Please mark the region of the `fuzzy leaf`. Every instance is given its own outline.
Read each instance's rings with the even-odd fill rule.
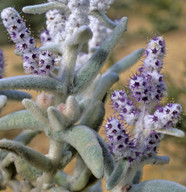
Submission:
[[[98,130],[103,121],[105,113],[105,111],[104,104],[100,101],[98,101],[93,104],[94,105],[89,106],[89,107],[81,119],[80,124],[85,125],[92,128],[92,129],[97,130]]]
[[[104,141],[99,135],[96,131],[95,133],[99,142],[101,146],[103,151],[104,161],[104,170],[106,178],[108,178],[110,176],[114,169],[114,160],[110,152],[109,151],[108,147],[106,143]]]
[[[169,135],[179,137],[184,137],[185,133],[184,135],[184,132],[176,128],[172,128],[171,127],[164,129],[159,129],[155,131],[158,133],[166,134]]]
[[[70,192],[70,191],[63,187],[53,187],[48,190],[46,191],[49,192]]]
[[[97,182],[97,183],[85,190],[82,191],[84,192],[103,192],[102,188],[102,184],[101,180]]]
[[[100,178],[103,176],[103,171],[104,167],[103,156],[102,150],[98,142],[96,137],[92,131],[87,127],[82,125],[77,125],[79,126],[74,126],[68,129],[64,133],[56,132],[56,134],[54,134],[54,138],[60,142],[61,141],[65,141],[65,142],[70,144],[71,145],[77,150],[87,166],[95,176],[95,177]]]
[[[28,93],[22,91],[12,90],[1,90],[0,93],[0,95],[5,95],[8,99],[13,100],[21,101],[22,100],[25,98],[28,98],[29,99],[33,97]]]
[[[68,40],[67,42],[67,46],[72,46],[80,44],[83,44],[89,41],[89,39],[91,39],[93,34],[91,30],[88,26],[84,25],[80,27],[79,27]]]
[[[19,111],[11,113],[1,118],[0,119],[0,130],[6,130],[23,129],[27,129],[38,130],[43,131],[45,126],[34,118],[29,112],[25,110],[21,110],[23,111]]]
[[[35,102],[29,99],[24,99],[22,102],[22,103],[29,112],[31,113],[34,118],[45,125],[45,127],[48,127],[49,123],[48,119],[46,118],[39,107],[37,106]]]
[[[20,157],[24,159],[33,166],[41,170],[46,171],[51,171],[52,167],[52,164],[48,158],[40,153],[30,148],[19,143],[19,142],[2,139],[4,140],[0,140],[0,149],[6,150],[14,153]]]
[[[155,164],[159,165],[168,164],[170,160],[171,159],[167,156],[154,156],[156,157],[152,157],[147,159],[140,162],[141,167],[148,164],[152,164],[157,165]]]
[[[76,162],[73,174],[69,180],[69,183],[71,191],[79,191],[83,189],[85,187],[89,180],[89,178],[91,174],[91,172],[87,167],[82,159],[78,154],[76,157]]]
[[[115,83],[119,80],[119,77],[117,73],[113,72],[109,73],[108,73],[102,76],[101,80],[100,80],[98,85],[92,98],[94,99],[94,101],[98,100],[102,100],[107,92],[112,86]]]
[[[105,72],[105,74],[112,72],[120,73],[128,69],[129,68],[138,61],[143,54],[144,53],[144,49],[138,49],[122,59],[116,63]]]
[[[79,118],[81,114],[80,113],[80,108],[79,104],[74,96],[70,95],[72,96],[69,96],[66,100],[65,107],[63,111],[62,112],[67,119],[68,119],[67,126],[69,126],[76,122],[77,122],[77,121]]]
[[[60,168],[63,169],[74,159],[77,154],[77,152],[75,148],[70,145],[66,143],[64,143],[63,158],[62,162],[61,163]]]
[[[40,46],[40,50],[45,51],[51,51],[52,52],[61,54],[62,46],[61,44],[50,42],[52,43],[48,43],[44,45],[41,47]]]
[[[60,93],[64,93],[66,91],[63,86],[62,83],[52,78],[43,76],[35,75],[26,75],[24,76],[18,76],[5,78],[0,80],[0,90],[7,89],[25,89],[29,90],[31,89],[39,91],[43,90],[46,91],[51,91]]]
[[[141,167],[140,169],[136,171],[135,177],[134,177],[132,182],[133,184],[137,184],[140,183],[141,180],[143,175],[143,170]]]
[[[23,130],[15,139],[14,137],[14,141],[17,141],[25,145],[29,143],[32,139],[34,137],[39,133],[41,132],[39,131],[27,130]],[[1,151],[0,154],[0,159],[2,160],[7,156],[8,152],[6,151]]]
[[[49,121],[51,126],[53,130],[57,131],[62,130],[64,131],[66,128],[66,119],[63,114],[58,111],[55,107],[51,106],[47,109]]]
[[[73,87],[71,92],[73,93],[77,93],[86,87],[90,86],[89,85],[92,81],[97,75],[100,71],[102,67],[108,56],[115,46],[123,33],[127,28],[127,18],[125,17],[121,19],[121,20],[117,27],[114,29],[112,33],[105,41],[100,47],[94,54],[83,66],[77,73],[74,79]]]
[[[70,185],[71,192],[72,191],[80,191],[85,187],[89,180],[89,178],[91,174],[90,170],[85,166],[85,167],[82,171],[81,169],[81,173]]]
[[[59,79],[63,82],[66,87],[68,87],[73,83],[74,77],[74,72],[77,56],[79,51],[84,43],[87,43],[90,38],[92,37],[92,33],[91,29],[87,26],[81,26],[71,35],[65,43],[63,50],[63,62],[59,72]]]
[[[28,162],[21,158],[17,156],[16,155],[15,161],[15,165],[16,169],[20,176],[24,177],[23,178],[28,180],[34,184],[36,184],[37,178],[42,175],[42,171],[41,171],[38,169],[37,169],[29,164]]]
[[[24,13],[33,14],[41,14],[53,9],[66,9],[66,6],[64,4],[54,1],[56,2],[52,2],[40,4],[36,5],[23,7],[23,9],[22,9]]]
[[[109,190],[113,189],[121,180],[124,173],[127,173],[129,167],[128,164],[128,160],[122,160],[118,162],[115,167],[112,173],[108,179],[106,183],[106,189]]]
[[[55,176],[55,178],[54,178],[57,185],[61,186],[68,187],[67,184],[67,174],[64,172],[60,171],[59,170]]]
[[[171,181],[161,180],[147,180],[149,181],[145,181],[141,183],[134,185],[132,185],[132,188],[127,192],[186,192],[186,187],[183,186],[177,183]]]
[[[7,101],[7,97],[3,95],[0,95],[0,112],[2,108],[6,105]]]

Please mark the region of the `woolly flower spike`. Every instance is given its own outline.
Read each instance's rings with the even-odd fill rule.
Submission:
[[[145,128],[148,129],[150,128],[152,130],[165,129],[171,127],[175,127],[176,124],[180,118],[181,113],[182,111],[182,107],[178,104],[169,103],[169,104],[164,107],[157,107],[159,108],[155,111],[154,115],[147,115],[145,118]]]
[[[91,11],[94,10],[104,11],[110,8],[110,5],[115,1],[113,0],[101,0],[103,1],[97,0],[90,0],[90,9]]]
[[[163,58],[165,54],[165,45],[164,38],[162,36],[158,36],[160,37],[157,37],[152,40],[151,39],[146,50],[146,54],[148,58],[149,56],[152,60],[155,59],[163,59]]]
[[[146,139],[145,137],[144,144],[143,159],[145,159],[151,157],[156,156],[158,147],[159,147],[161,139],[163,138],[163,135],[155,132],[156,131],[152,131]]]
[[[111,97],[112,103],[114,107],[114,108],[118,113],[119,111],[120,116],[126,121],[128,125],[133,125],[136,121],[139,115],[139,112],[135,107],[130,99],[129,100],[126,94],[123,90],[119,90],[121,91],[114,91]]]
[[[23,20],[19,14],[15,9],[10,7],[5,9],[1,12],[1,16],[3,21],[3,23],[11,37],[14,43],[16,43],[16,47],[18,51],[22,53],[24,62],[23,63],[23,69],[24,67],[26,73],[32,74],[43,75],[47,75],[54,67],[54,59],[55,59],[53,54],[48,52],[42,52],[37,48],[36,47],[35,41],[33,37],[30,37],[30,33]]]
[[[68,22],[69,13],[66,11],[54,9],[47,12],[46,14],[47,22],[46,20],[47,29],[51,37],[54,37],[55,35],[54,41],[57,43],[59,43],[65,40],[66,33],[65,31],[65,27],[67,20]]]
[[[70,14],[68,22],[66,26],[66,29],[67,33],[72,33],[74,29],[78,28],[83,25],[88,25],[89,23],[88,13],[89,11],[89,0],[78,0],[80,1],[74,0],[69,0],[68,5],[69,9],[71,10],[71,14]]]
[[[129,159],[129,161],[135,160],[136,159],[136,155],[135,151],[136,151],[134,144],[135,143],[131,140],[129,135],[124,128],[122,124],[117,118],[113,117],[114,118],[109,119],[105,126],[106,130],[107,138],[108,136],[109,147],[111,152],[117,160],[124,158]]]
[[[0,79],[3,78],[4,72],[5,63],[4,62],[4,57],[3,52],[4,51],[0,50]]]
[[[145,60],[144,61],[144,67],[143,67],[139,69],[139,73],[132,77],[129,86],[132,92],[132,95],[138,102],[142,102],[148,104],[152,102],[159,102],[161,99],[166,93],[166,87],[163,81],[163,75],[159,73],[162,67],[163,62],[163,58],[165,54],[165,44],[163,38],[164,37],[158,37],[150,41],[146,50],[146,54],[147,56]]]
[[[39,49],[38,51],[30,52],[24,54],[23,57],[24,62],[23,63],[23,67],[26,73],[31,74],[38,74],[38,67],[39,53]]]
[[[51,71],[54,69],[55,65],[55,58],[53,54],[51,52],[45,51],[41,52],[39,49],[36,51],[27,53],[23,55],[24,63],[23,61],[23,66],[24,68],[26,73],[40,75],[46,75]]]
[[[40,74],[44,74],[44,75],[49,73],[55,66],[55,59],[54,55],[50,52],[46,51],[44,51],[40,53],[39,58],[39,72]]]
[[[17,11],[13,8],[10,7],[5,9],[1,12],[1,17],[3,21],[3,23],[7,30],[12,40],[16,45],[17,50],[23,54],[33,50],[36,46],[34,38],[30,36],[30,31],[26,27],[25,23]]]

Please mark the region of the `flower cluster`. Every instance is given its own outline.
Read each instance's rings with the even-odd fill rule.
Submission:
[[[107,135],[109,142],[109,146],[111,153],[115,155],[117,159],[126,158],[130,157],[130,161],[136,158],[135,151],[136,150],[135,147],[133,140],[130,139],[130,136],[124,128],[124,127],[120,121],[120,120],[115,117],[110,118],[112,119],[108,119],[108,121],[105,126],[107,131]]]
[[[128,160],[131,164],[135,162],[138,162],[151,157],[156,156],[158,147],[160,143],[160,141],[163,137],[163,135],[152,130],[148,136],[144,138],[143,143],[139,143],[139,141],[135,139],[132,139],[131,134],[127,129],[127,125],[123,125],[121,120],[115,117],[110,118],[112,119],[108,119],[108,121],[105,126],[106,130],[106,134],[108,139],[110,152],[113,154],[116,160],[124,159],[128,159]]]
[[[77,28],[78,28],[83,25],[88,25],[89,23],[88,13],[89,11],[89,6],[90,4],[88,0],[81,0],[77,1],[75,0],[71,0],[68,2],[68,6],[71,12],[68,22],[66,26],[66,32],[69,33],[69,32],[71,33]]]
[[[23,61],[24,59],[23,66],[24,68],[26,73],[33,74],[45,75],[49,73],[54,67],[54,58],[55,58],[53,54],[48,52],[43,52],[38,48],[36,47],[36,43],[34,38],[32,37],[31,36],[29,29],[27,28],[25,23],[23,19],[19,14],[14,8],[5,8],[1,13],[1,17],[3,21],[3,23],[11,37],[12,41],[16,44],[16,48],[18,52],[22,55]]]
[[[103,1],[95,0],[90,0],[90,8],[91,10],[95,10],[104,11],[110,8],[110,5],[115,1],[113,0],[101,0]]]
[[[128,98],[127,94],[122,90],[118,91],[114,91],[111,97],[112,103],[114,107],[115,110],[119,113],[122,118],[122,119],[126,121],[128,125],[133,125],[136,121],[138,117],[139,113],[139,112],[135,106],[134,107],[133,102],[132,100]]]
[[[148,129],[150,127],[154,129],[155,130],[159,129],[164,128],[174,127],[180,118],[180,114],[182,110],[182,107],[178,104],[172,103],[170,103],[164,107],[158,107],[156,111],[152,114],[145,116],[145,128]]]
[[[150,41],[146,50],[146,57],[144,61],[144,66],[139,69],[139,74],[134,75],[131,79],[130,84],[129,86],[132,92],[132,96],[139,102],[149,103],[154,102],[159,102],[161,99],[166,93],[166,89],[165,85],[163,81],[163,75],[159,73],[162,68],[163,62],[163,58],[165,54],[165,43],[163,39],[163,37],[157,37]]]
[[[4,66],[5,68],[4,57],[3,52],[4,51],[0,50],[0,79],[3,77],[4,73]]]
[[[172,132],[176,124],[180,118],[180,116],[182,109],[180,105],[175,103],[170,103],[163,107],[160,103],[161,98],[166,94],[166,88],[163,80],[163,76],[160,72],[163,64],[163,58],[165,54],[165,43],[163,37],[157,37],[150,41],[146,50],[146,56],[143,66],[139,68],[138,73],[131,78],[129,86],[131,91],[128,97],[124,90],[114,91],[111,97],[113,108],[119,113],[119,120],[115,117],[108,120],[106,127],[105,125],[110,149],[112,154],[118,159],[124,158],[129,160],[129,162],[136,161],[141,161],[152,156],[156,156],[158,147],[161,139],[163,138],[163,133],[173,135]],[[133,139],[129,138],[129,134],[126,134],[126,130],[128,125],[134,126],[133,135]],[[126,126],[122,126],[122,122],[125,122]],[[138,103],[137,107],[135,104],[136,100]]]
[[[96,10],[103,11],[107,10],[114,1],[113,0],[107,1],[87,0],[75,1],[77,0],[69,0],[68,2],[64,1],[57,1],[65,7],[62,9],[55,9],[47,11],[46,16],[47,19],[46,24],[47,31],[46,29],[41,35],[41,42],[44,43],[51,42],[60,43],[64,43],[76,29],[83,25],[89,26],[93,34],[92,38],[88,44],[88,52],[79,52],[76,63],[76,69],[79,69],[92,55],[95,50],[102,44],[104,40],[108,37],[112,30],[105,26],[103,22],[99,20],[96,16],[88,13]]]
[[[56,37],[53,39],[51,38],[51,40],[57,43],[61,42],[65,40],[66,33],[65,32],[65,26],[68,19],[70,13],[68,11],[64,11],[59,9],[60,10],[56,9],[53,10],[49,10],[46,14],[46,19],[47,17],[46,24],[47,29],[48,33],[49,36],[50,34],[50,37]]]

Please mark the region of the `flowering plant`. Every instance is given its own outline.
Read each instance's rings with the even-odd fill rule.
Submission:
[[[22,57],[24,70],[29,75],[3,78],[4,64],[3,52],[0,52],[0,73],[1,77],[0,84],[0,110],[4,107],[9,99],[21,101],[26,109],[8,114],[0,118],[0,130],[8,130],[19,129],[23,131],[12,141],[4,139],[0,140],[1,156],[0,187],[9,186],[14,191],[30,191],[34,192],[47,191],[56,191],[70,192],[77,191],[90,192],[101,191],[101,179],[105,177],[107,189],[113,192],[128,191],[132,192],[139,191],[181,191],[186,191],[185,187],[173,182],[160,180],[153,180],[140,183],[143,166],[147,164],[164,164],[169,162],[169,157],[157,156],[157,149],[164,133],[180,137],[185,136],[181,130],[174,128],[180,118],[181,108],[180,104],[170,103],[164,107],[160,101],[166,93],[166,88],[161,71],[165,49],[165,43],[163,37],[157,37],[150,41],[145,52],[146,56],[143,67],[139,69],[138,73],[132,77],[129,85],[130,91],[127,96],[124,90],[114,91],[111,98],[116,115],[109,119],[105,126],[108,143],[99,136],[98,132],[104,118],[105,112],[104,106],[108,90],[119,80],[119,74],[138,61],[145,50],[141,49],[137,50],[111,66],[105,73],[99,74],[104,63],[123,33],[127,28],[127,17],[123,18],[119,21],[112,21],[106,15],[106,11],[114,1],[112,0],[99,1],[95,0],[50,0],[43,4],[24,7],[22,11],[26,13],[39,14],[46,13],[46,30],[41,33],[41,47],[36,46],[36,41],[20,15],[14,8],[8,7],[1,12],[2,21],[16,47],[15,54]],[[43,131],[50,140],[48,154],[44,155],[26,146],[35,136]],[[31,95],[23,91],[18,91],[14,89],[30,89],[42,91],[35,101],[31,100]],[[65,173],[64,168],[76,157],[76,164],[72,176]],[[134,130],[130,134],[126,124],[134,126]]]

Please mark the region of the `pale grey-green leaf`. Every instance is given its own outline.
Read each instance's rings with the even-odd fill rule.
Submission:
[[[118,74],[114,72],[109,72],[111,73],[108,73],[102,76],[96,89],[95,92],[92,97],[94,101],[98,100],[102,100],[107,92],[111,88],[113,84],[117,82],[119,79],[119,78]]]
[[[22,9],[24,13],[33,14],[41,14],[53,9],[62,9],[64,10],[68,8],[62,3],[60,3],[56,1],[52,2],[46,3],[35,5],[23,7],[23,9]]]
[[[100,178],[103,176],[104,164],[103,157],[103,153],[99,143],[98,142],[96,137],[92,131],[87,127],[82,125],[78,125],[70,128],[66,130],[66,132],[61,134],[57,132],[54,136],[55,139],[59,141],[64,141],[67,143],[68,143],[74,147],[79,153],[87,166],[91,171],[94,175],[95,177]]]
[[[149,181],[145,181],[141,183],[134,185],[132,185],[132,188],[127,192],[186,192],[186,187],[183,186],[177,183],[171,181],[163,180],[147,180]]]
[[[22,91],[12,90],[1,90],[0,93],[0,95],[4,95],[10,100],[15,100],[20,101],[24,99],[24,98],[28,98],[29,99],[33,97],[28,93]]]
[[[44,76],[34,75],[26,75],[24,76],[18,76],[5,78],[0,80],[0,90],[7,89],[25,89],[29,90],[34,89],[32,90],[43,91],[41,90],[47,91],[51,91],[60,93],[64,93],[66,91],[62,83],[52,78]]]
[[[0,140],[0,149],[3,149],[14,153],[20,157],[24,159],[33,166],[41,170],[46,171],[51,171],[53,167],[52,163],[51,162],[47,157],[36,151],[15,141],[12,141],[4,139],[2,140]]]
[[[164,129],[159,129],[155,131],[158,133],[160,133],[169,135],[179,137],[184,137],[185,133],[183,131],[176,128],[172,128],[171,127]]]
[[[41,109],[37,106],[35,102],[29,99],[24,99],[22,102],[22,103],[25,107],[32,115],[36,120],[44,124],[46,128],[47,127],[49,126],[49,122],[48,120],[44,115]]]
[[[113,189],[121,180],[124,173],[126,174],[128,170],[128,160],[120,160],[115,166],[113,171],[107,180],[106,185],[106,189],[109,190]]]
[[[27,129],[38,130],[43,131],[45,127],[45,125],[44,125],[35,119],[29,112],[25,110],[21,110],[23,111],[19,111],[11,113],[1,118],[0,119],[0,130],[6,130],[23,129]]]

